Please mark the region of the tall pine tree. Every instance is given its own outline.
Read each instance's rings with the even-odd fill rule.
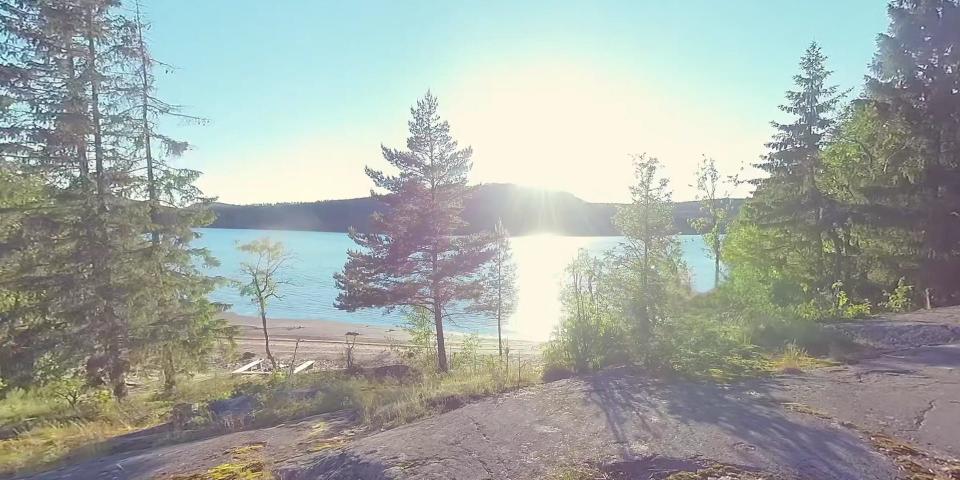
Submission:
[[[337,308],[349,311],[365,308],[383,308],[389,310],[399,307],[423,308],[433,315],[437,341],[437,364],[440,371],[447,371],[448,367],[445,347],[444,322],[461,312],[464,306],[475,300],[483,290],[478,278],[479,269],[491,258],[489,239],[484,236],[461,234],[465,223],[462,218],[463,202],[470,189],[466,184],[472,165],[470,148],[460,149],[450,133],[450,126],[438,116],[438,101],[429,91],[412,109],[406,150],[381,147],[385,160],[398,171],[394,175],[367,168],[367,174],[382,193],[372,192],[384,205],[385,211],[372,217],[372,233],[365,234],[352,231],[349,235],[362,249],[350,251],[343,271],[334,276],[340,291],[336,303]]]
[[[770,153],[756,166],[767,173],[766,177],[755,181],[756,191],[746,207],[745,212],[749,221],[757,225],[769,241],[757,246],[780,258],[776,265],[770,266],[794,272],[801,287],[809,293],[819,290],[826,290],[843,276],[839,263],[830,261],[843,254],[840,248],[829,248],[831,235],[837,223],[842,221],[833,202],[823,194],[819,181],[822,168],[822,151],[828,140],[834,126],[834,113],[840,98],[836,87],[826,84],[831,73],[825,66],[826,58],[816,43],[812,43],[801,58],[799,74],[795,75],[796,90],[787,91],[787,103],[779,107],[792,118],[786,123],[773,122],[777,132],[768,146]]]
[[[866,192],[872,202],[881,207],[875,210],[873,218],[882,222],[881,216],[898,220],[898,228],[916,235],[917,276],[915,280],[920,290],[929,292],[933,305],[960,304],[960,169],[960,4],[955,0],[893,0],[887,8],[891,22],[888,32],[879,36],[877,53],[873,65],[874,74],[867,82],[868,93],[882,121],[894,123],[909,136],[906,153],[898,156],[890,167],[895,173],[894,182],[872,188]]]
[[[152,123],[169,108],[154,97],[142,22],[117,0],[0,1],[0,19],[5,37],[0,91],[6,107],[2,116],[3,160],[15,166],[17,174],[40,180],[48,202],[21,210],[20,228],[7,237],[0,251],[0,285],[34,301],[32,310],[18,313],[19,330],[66,340],[53,348],[49,341],[21,347],[33,351],[31,366],[60,364],[69,369],[81,362],[92,384],[108,384],[118,398],[125,395],[125,377],[132,363],[157,353],[169,365],[175,351],[194,357],[204,354],[214,337],[225,332],[205,296],[213,284],[197,272],[193,259],[204,252],[191,249],[192,228],[210,217],[203,209],[205,201],[192,184],[197,172],[163,167],[163,161],[143,152],[156,141],[164,145],[165,153],[175,157],[186,145],[157,134]],[[174,372],[164,367],[165,378]]]

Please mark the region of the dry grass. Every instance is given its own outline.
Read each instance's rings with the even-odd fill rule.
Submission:
[[[0,476],[35,472],[61,464],[102,454],[107,441],[118,436],[159,425],[167,421],[173,405],[179,403],[204,403],[240,392],[255,396],[260,404],[253,417],[253,426],[270,426],[313,415],[345,409],[357,410],[364,422],[379,428],[389,428],[456,407],[470,400],[539,382],[539,370],[527,367],[518,381],[514,369],[507,373],[494,362],[484,362],[478,367],[461,369],[444,375],[426,374],[418,381],[389,379],[380,381],[325,372],[302,374],[288,378],[241,377],[224,375],[200,377],[182,383],[176,391],[164,396],[156,395],[156,384],[142,387],[121,404],[108,400],[75,408],[44,392],[29,394],[20,392],[0,401],[0,432],[7,430],[11,437],[0,441]],[[207,476],[183,478],[241,479],[254,478],[227,472],[240,464],[233,462],[233,466],[202,474]],[[180,436],[170,435],[157,439],[157,445],[176,442]],[[320,442],[318,449],[334,448],[341,445],[336,442]],[[295,394],[303,391],[316,393],[303,397]]]
[[[219,376],[206,376],[183,382],[177,390],[165,396],[157,396],[155,385],[151,384],[137,389],[122,403],[115,402],[106,395],[97,394],[83,403],[74,406],[45,390],[32,392],[14,391],[0,402],[0,431],[7,431],[9,438],[0,441],[0,475],[21,474],[42,470],[67,461],[88,458],[103,453],[106,441],[119,436],[159,425],[167,421],[171,407],[177,403],[203,402],[228,396],[240,380],[235,377]]]
[[[168,480],[273,480],[274,476],[270,473],[267,460],[262,452],[264,444],[260,443],[255,443],[234,448],[228,452],[231,456],[231,461],[212,467],[204,472],[187,475],[176,475]]]
[[[519,380],[515,376],[496,366],[486,368],[455,371],[445,375],[426,375],[420,383],[397,385],[388,388],[368,384],[358,389],[356,399],[365,422],[378,427],[393,427],[432,414],[449,410],[469,401],[520,387],[531,385],[540,382],[539,370],[532,368],[522,374]]]
[[[821,367],[835,365],[830,361],[810,356],[805,349],[793,343],[788,343],[780,353],[773,356],[771,360],[771,368],[774,372],[781,373],[801,373],[808,370]]]

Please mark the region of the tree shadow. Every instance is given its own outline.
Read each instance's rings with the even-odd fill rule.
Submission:
[[[902,369],[905,365],[925,367],[960,367],[960,345],[953,344],[951,345],[938,345],[913,348],[903,351],[890,352],[864,361],[862,365],[874,368]]]
[[[327,454],[322,454],[318,457],[311,459],[309,465],[299,464],[289,464],[272,471],[278,480],[315,480],[326,479],[349,480],[378,480],[390,478],[386,473],[387,468],[384,464],[347,451],[340,451]]]
[[[876,453],[853,432],[828,424],[822,419],[785,411],[768,393],[778,380],[774,379],[752,381],[732,386],[686,381],[656,381],[626,374],[620,369],[595,374],[585,379],[592,388],[585,401],[597,404],[606,415],[607,427],[620,447],[623,459],[637,458],[630,445],[637,442],[651,442],[655,449],[668,449],[662,454],[680,457],[678,452],[685,451],[693,455],[703,455],[718,461],[741,462],[764,468],[781,467],[811,478],[862,478],[866,471],[886,472],[882,466],[877,466]]]

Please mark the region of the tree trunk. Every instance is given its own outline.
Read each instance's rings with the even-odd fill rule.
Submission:
[[[268,358],[272,366],[274,371],[276,371],[278,367],[277,363],[271,352],[269,342],[269,336],[267,326],[267,320],[265,312],[265,306],[261,300],[260,305],[260,314],[262,322],[262,326],[263,334],[265,342],[265,351]]]
[[[719,252],[715,250],[714,252],[715,274],[715,281],[714,288],[718,288],[720,281],[720,256]]]
[[[498,348],[499,356],[502,360],[503,355],[502,334],[502,325],[501,316],[498,311],[498,316],[497,321],[498,325]]]
[[[140,16],[140,6],[138,1],[136,7],[137,30],[140,53],[141,67],[140,71],[141,89],[141,117],[148,188],[148,199],[150,210],[151,225],[150,230],[152,247],[157,247],[159,243],[159,234],[156,228],[158,216],[157,194],[151,143],[151,134],[149,122],[149,96],[150,84],[148,72],[148,59],[142,31],[143,27]]]
[[[434,304],[434,313],[437,343],[437,349],[438,367],[439,371],[444,373],[448,371],[448,366],[444,340],[443,327],[442,312],[441,308],[438,304]]]
[[[97,250],[93,262],[93,269],[101,288],[113,286],[110,273],[105,264],[108,247],[107,214],[107,184],[105,166],[102,126],[102,114],[100,108],[100,80],[97,68],[98,55],[93,26],[93,12],[87,11],[87,30],[86,34],[87,46],[88,71],[90,86],[90,109],[93,138],[97,208],[97,236],[96,240]],[[109,366],[107,370],[114,397],[121,401],[127,394],[125,376],[128,364],[125,358],[123,345],[125,333],[114,307],[112,293],[106,298],[102,298],[104,305],[104,318],[99,320],[104,323],[104,332],[107,344],[105,350]]]
[[[162,351],[161,362],[162,372],[164,381],[163,388],[164,392],[171,392],[174,388],[176,384],[176,371],[171,349],[170,347],[164,347]]]
[[[498,288],[497,313],[498,340],[498,348],[499,356],[502,360],[503,355],[502,334],[502,288]]]

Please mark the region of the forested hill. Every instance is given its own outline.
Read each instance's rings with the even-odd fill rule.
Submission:
[[[476,188],[466,203],[464,215],[472,231],[492,228],[499,217],[514,236],[542,232],[570,235],[592,236],[619,235],[612,222],[618,204],[586,202],[567,192],[547,191],[508,184],[485,184]],[[215,228],[276,229],[345,232],[351,226],[361,231],[369,229],[369,216],[380,207],[380,203],[371,197],[311,202],[246,205],[214,204],[213,209],[217,217],[211,226]],[[698,217],[700,207],[697,202],[679,202],[675,204],[674,221],[680,233],[691,233],[690,220]],[[743,200],[734,199],[735,204],[738,209]]]

